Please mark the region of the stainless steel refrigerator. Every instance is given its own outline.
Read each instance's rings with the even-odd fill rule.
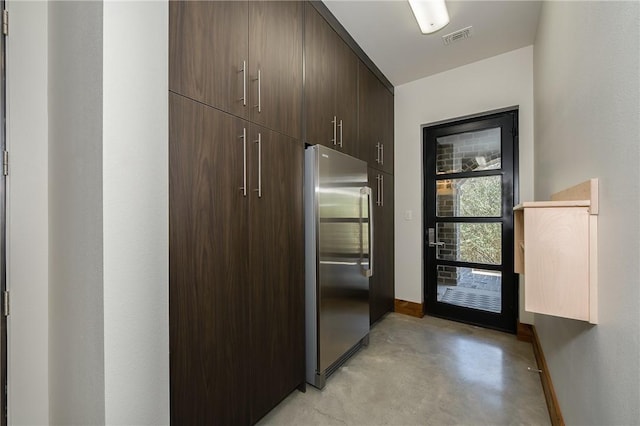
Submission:
[[[372,248],[373,227],[371,190],[368,186],[367,163],[320,145],[307,147],[305,154],[306,308],[306,381],[319,389],[324,387],[326,378],[363,345],[368,345],[369,327],[369,277],[373,275]]]

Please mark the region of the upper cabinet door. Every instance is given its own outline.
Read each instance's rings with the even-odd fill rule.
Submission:
[[[248,8],[247,2],[235,1],[170,1],[169,6],[169,90],[241,117],[248,117],[249,101],[246,95],[245,82],[248,86],[248,34],[247,30]]]
[[[357,82],[358,74],[358,59],[356,55],[348,45],[336,35],[336,48],[335,97],[336,103],[335,107],[338,127],[337,136],[339,146],[346,153],[353,156],[358,156],[357,126],[358,98],[357,100],[358,88]]]
[[[359,157],[365,161],[372,167],[393,174],[393,95],[368,68],[364,63],[359,62],[358,89],[359,98],[358,105],[359,117],[358,121]]]
[[[297,139],[301,139],[302,75],[303,3],[291,1],[251,1],[249,5],[249,72],[251,107],[250,120],[267,128],[286,134]]]
[[[383,137],[381,149],[381,156],[380,169],[386,173],[393,174],[394,168],[394,95],[385,87],[382,88],[382,96],[384,107],[384,116],[382,121],[383,129]]]
[[[310,3],[306,3],[305,18],[305,94],[304,98],[305,110],[305,123],[306,129],[305,142],[312,145],[319,144],[332,148],[337,148],[337,130],[335,104],[335,40],[337,36],[333,30]]]
[[[384,117],[384,104],[380,102],[380,94],[383,87],[377,78],[368,68],[364,63],[359,62],[358,88],[359,103],[358,101],[359,121],[359,157],[368,163],[371,167],[380,168],[380,144],[382,143],[383,133],[382,117]]]

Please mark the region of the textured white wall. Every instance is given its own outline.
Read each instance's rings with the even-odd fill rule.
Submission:
[[[530,46],[497,56],[399,86],[395,87],[395,248],[395,298],[416,302],[423,302],[422,175],[422,125],[513,106],[519,106],[519,126],[520,200],[533,200],[533,47]],[[533,317],[521,309],[520,321],[530,323]],[[413,220],[405,220],[405,211],[412,211]]]
[[[640,415],[640,192],[640,2],[543,2],[534,53],[536,140],[535,176],[536,198],[547,199],[551,193],[593,177],[600,178],[600,212],[598,221],[599,325],[593,326],[580,322],[536,314],[535,322],[566,424],[621,425],[639,424]]]
[[[102,193],[102,2],[59,2],[49,3],[49,218],[49,378],[50,421],[54,424],[104,424],[104,367]]]
[[[48,370],[48,226],[47,89],[47,2],[26,2],[8,1],[7,5],[11,18],[10,35],[7,39],[7,142],[10,155],[10,173],[8,177],[7,210],[7,283],[11,296],[11,314],[8,319],[8,422],[13,425],[45,425],[49,419]]]
[[[105,390],[106,424],[160,425],[169,423],[168,253],[168,3],[164,1],[142,2],[110,2],[104,2],[104,116],[103,129],[104,285]]]

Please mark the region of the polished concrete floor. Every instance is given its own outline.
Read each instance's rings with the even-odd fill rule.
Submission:
[[[526,370],[536,365],[531,344],[518,341],[513,335],[430,317],[419,319],[391,312],[371,330],[369,347],[362,349],[329,378],[322,392],[308,385],[306,394],[296,391],[260,421],[260,425],[510,425],[514,424],[545,425],[550,423],[543,393],[538,374]]]

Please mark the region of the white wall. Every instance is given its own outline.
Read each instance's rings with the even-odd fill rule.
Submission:
[[[533,200],[533,47],[530,46],[497,56],[399,86],[395,88],[395,223],[395,298],[416,302],[423,302],[423,269],[422,204],[423,200],[422,185],[422,125],[513,106],[519,106],[519,142],[520,200]],[[520,310],[520,322],[531,323],[532,316]],[[406,211],[411,211],[413,219],[409,221],[404,219]]]
[[[12,2],[7,3],[11,17],[11,34],[8,40],[8,144],[11,160],[8,193],[8,285],[12,295],[12,311],[9,320],[9,424],[169,424],[168,283],[168,136],[167,109],[168,7],[166,2]]]
[[[535,179],[536,197],[545,200],[551,193],[593,177],[600,179],[600,212],[598,220],[599,325],[593,326],[580,322],[536,314],[535,323],[566,424],[621,425],[638,424],[640,417],[640,207],[640,10],[639,2],[543,2],[534,53],[536,138]]]
[[[104,258],[105,388],[106,424],[120,424],[169,424],[168,246],[168,2],[155,2],[104,2],[104,111],[103,156]]]
[[[47,3],[8,1],[7,5],[11,18],[10,35],[7,39],[7,142],[10,155],[10,172],[8,178],[7,209],[7,285],[11,295],[11,314],[8,319],[8,424],[19,425],[47,424],[49,418],[48,383],[48,210],[47,87]]]
[[[103,8],[101,2],[61,2],[49,2],[49,111],[49,375],[50,421],[54,424],[104,424],[104,354],[102,192],[102,32]]]

